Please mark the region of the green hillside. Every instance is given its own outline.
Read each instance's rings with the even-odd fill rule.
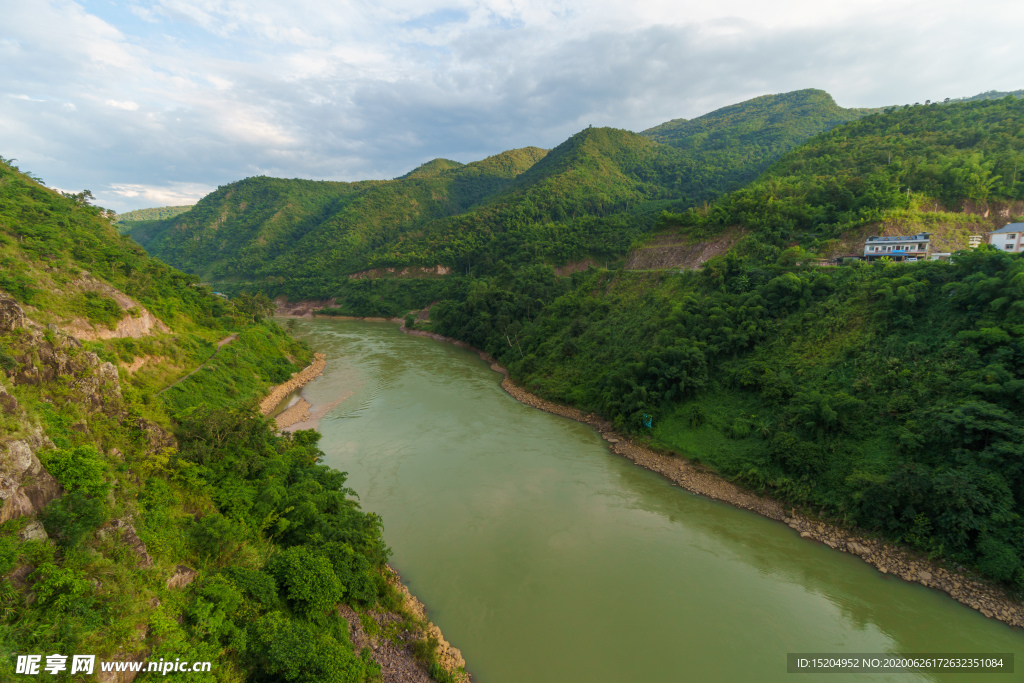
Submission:
[[[837,105],[829,94],[820,90],[809,89],[776,95],[767,95],[723,108],[691,120],[677,119],[646,130],[640,133],[655,141],[686,151],[685,180],[680,188],[685,195],[699,202],[739,188],[753,180],[773,162],[791,149],[814,136],[878,110],[841,108]]]
[[[391,224],[353,199],[347,220],[316,226],[270,260],[226,255],[209,273],[227,283],[276,295],[339,298],[337,313],[392,316],[433,302],[430,328],[489,350],[531,391],[600,414],[660,447],[697,459],[741,484],[801,507],[1024,589],[1024,474],[1021,334],[1022,258],[986,248],[957,254],[952,262],[860,264],[827,268],[816,266],[818,255],[861,246],[863,234],[911,234],[954,227],[978,231],[1023,215],[1024,102],[1014,97],[901,107],[857,115],[789,150],[816,126],[826,129],[845,114],[820,92],[805,92],[718,112],[706,121],[667,124],[656,133],[668,144],[616,129],[586,129],[527,165],[473,205],[453,211],[450,190],[439,191],[429,208],[394,209],[412,195],[408,182],[446,188],[470,167],[440,160],[388,184]],[[696,271],[625,272],[620,256],[655,233],[688,245],[735,234],[737,244]],[[703,206],[680,211],[698,159],[723,159],[716,182],[739,178],[775,153],[777,158],[756,180]],[[437,265],[455,269],[444,278],[350,280],[346,275],[362,268]],[[551,266],[584,259],[594,268],[559,278]],[[786,112],[805,105],[813,126],[791,125]]]
[[[382,680],[368,649],[355,652],[335,604],[389,611],[402,603],[381,572],[388,555],[378,516],[361,511],[342,474],[317,464],[322,457],[315,431],[280,434],[253,409],[271,385],[280,383],[311,360],[312,352],[265,318],[269,301],[243,295],[229,302],[214,295],[195,278],[152,259],[85,200],[52,192],[0,158],[0,608],[0,680],[16,680],[14,653],[93,653],[101,661],[208,661],[215,669],[195,680],[357,682]],[[422,623],[400,616],[397,628],[422,631]],[[431,643],[423,640],[424,659],[430,665]]]
[[[932,224],[961,219],[963,207],[993,202],[1024,199],[1024,101],[1009,97],[998,100],[983,100],[967,103],[922,105],[888,109],[884,114],[869,116],[818,137],[783,157],[756,181],[716,203],[706,217],[693,212],[672,217],[668,220],[691,229],[713,232],[737,224],[756,231],[762,241],[782,246],[798,239],[812,249],[851,230],[888,221],[906,226],[911,234]]]
[[[173,206],[139,209],[126,212],[117,215],[114,219],[115,224],[143,221],[162,220],[172,218],[188,211],[193,207],[190,204],[185,206]]]
[[[490,273],[502,263],[542,262],[557,266],[575,261],[614,262],[655,227],[655,219],[663,209],[685,207],[711,198],[749,178],[807,137],[865,112],[838,108],[828,95],[819,91],[803,91],[745,102],[681,125],[670,123],[641,135],[609,128],[583,130],[548,153],[535,148],[512,150],[469,165],[439,158],[389,182],[338,183],[252,178],[218,189],[185,215],[158,223],[141,224],[130,233],[153,254],[228,291],[249,286],[295,298],[362,299],[361,290],[380,285],[351,285],[346,276],[369,269],[442,266],[460,274]]]
[[[511,184],[514,179],[546,153],[541,149],[514,150],[479,162],[463,165],[444,160],[433,161],[396,180],[349,183],[251,178],[223,187],[200,201],[192,211],[155,229],[151,224],[131,233],[153,254],[214,281],[229,281],[241,278],[274,278],[286,273],[294,277],[328,281],[368,267],[372,252],[430,221],[462,212]]]
[[[540,265],[484,279],[431,309],[433,329],[490,351],[531,391],[602,415],[660,447],[700,461],[745,486],[957,564],[1024,590],[1024,432],[1019,428],[1024,411],[1024,319],[1024,258],[987,247],[958,253],[952,262],[884,263],[818,268],[812,249],[826,248],[847,230],[916,232],[956,220],[1008,222],[1024,207],[1012,163],[1024,150],[1024,101],[1010,99],[909,107],[872,115],[817,137],[784,157],[754,183],[719,200],[708,210],[663,215],[663,225],[682,239],[699,240],[729,227],[746,232],[735,248],[697,271],[636,273],[593,269],[561,279]],[[958,213],[965,203],[982,215]]]

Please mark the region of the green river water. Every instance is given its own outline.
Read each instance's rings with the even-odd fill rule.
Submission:
[[[382,515],[394,565],[449,641],[461,650],[477,683],[683,681],[1016,680],[1023,674],[786,674],[786,652],[1024,653],[1024,635],[958,604],[943,594],[884,575],[854,557],[802,539],[786,525],[691,494],[613,453],[592,428],[521,405],[500,388],[500,378],[473,354],[447,344],[402,334],[394,324],[327,320],[297,320],[292,332],[329,358],[325,374],[303,390],[317,417],[327,464],[349,473],[349,485],[359,492],[363,508]]]

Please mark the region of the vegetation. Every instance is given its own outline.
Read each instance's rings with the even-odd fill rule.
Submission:
[[[244,287],[295,297],[339,298],[338,313],[400,315],[434,301],[432,329],[488,350],[510,369],[513,377],[543,396],[606,415],[622,430],[649,437],[654,444],[699,460],[746,485],[1024,589],[1024,481],[1020,472],[1021,358],[1021,259],[986,248],[957,254],[952,262],[817,267],[815,257],[849,235],[894,225],[914,233],[939,221],[967,225],[972,208],[1010,217],[1022,196],[1020,159],[1024,146],[1024,101],[1011,97],[845,113],[812,90],[722,111],[698,122],[672,122],[647,133],[667,144],[613,129],[587,129],[529,165],[486,198],[461,213],[423,207],[424,219],[391,222],[351,212],[345,231],[311,226],[303,239],[273,258],[237,262],[226,247],[210,270]],[[699,243],[733,227],[744,236],[732,250],[695,272],[626,272],[618,258],[654,231]],[[700,157],[709,173],[701,186],[709,198],[778,152],[781,157],[750,184],[697,208],[688,164]],[[349,279],[347,274],[372,267],[439,264],[455,270],[444,278]],[[439,160],[421,171],[432,182],[449,181],[468,168]],[[776,109],[800,105],[809,121],[777,126]],[[586,258],[594,268],[558,278],[553,266]],[[848,115],[850,119],[783,155],[785,146]]]
[[[119,214],[113,217],[113,222],[120,232],[126,232],[133,227],[125,224],[153,221],[160,221],[170,219],[189,211],[192,207],[190,204],[185,206],[173,206],[139,209]]]
[[[749,101],[683,124],[670,123],[639,135],[624,130],[587,128],[549,152],[535,148],[512,150],[469,165],[438,158],[393,181],[338,183],[252,178],[218,189],[186,214],[169,221],[141,224],[130,233],[153,254],[231,291],[253,288],[294,299],[332,296],[346,301],[360,294],[345,282],[347,275],[375,268],[443,265],[462,275],[491,274],[501,260],[513,265],[540,262],[558,266],[588,259],[603,265],[612,264],[649,233],[659,212],[708,200],[753,178],[768,164],[811,135],[864,114],[862,110],[843,110],[821,91],[802,91]]]
[[[37,444],[38,457],[64,491],[38,515],[50,539],[25,533],[31,518],[23,517],[0,524],[0,650],[6,653],[95,653],[101,660],[158,659],[213,662],[213,671],[196,680],[230,681],[347,682],[381,680],[368,650],[356,652],[335,606],[342,601],[357,610],[398,608],[401,601],[380,572],[388,556],[379,516],[360,510],[343,474],[322,465],[317,432],[280,434],[251,408],[267,389],[310,361],[311,352],[265,318],[270,302],[264,297],[241,296],[225,302],[189,276],[151,259],[128,238],[119,236],[99,209],[48,190],[5,161],[0,164],[0,295],[11,295],[36,323],[92,321],[104,329],[119,316],[141,314],[123,308],[121,289],[168,325],[142,337],[75,342],[56,329],[17,327],[0,334],[0,450],[20,439]],[[197,571],[193,580],[176,587],[167,582],[183,564]],[[14,679],[14,657],[0,659],[0,679]],[[103,368],[104,361],[118,365],[116,385]],[[217,352],[214,342],[230,334],[238,336]],[[46,373],[26,375],[32,364]]]
[[[467,287],[464,299],[442,302],[432,309],[433,329],[491,351],[533,392],[608,416],[623,430],[650,437],[654,444],[705,462],[740,483],[859,526],[932,555],[974,567],[990,577],[1024,587],[1024,482],[1019,475],[1022,370],[1021,353],[1024,260],[986,247],[957,254],[953,262],[855,264],[848,267],[816,268],[810,250],[849,230],[874,225],[899,213],[913,224],[937,195],[948,205],[1021,198],[1011,165],[1024,143],[1024,101],[1009,99],[943,106],[910,107],[872,116],[822,135],[786,156],[753,184],[722,199],[708,210],[663,215],[662,224],[691,235],[711,235],[731,224],[749,229],[735,250],[706,264],[700,272],[635,273],[594,270],[559,279],[543,265],[506,271]],[[906,184],[921,188],[928,202],[907,200]]]
[[[829,94],[820,90],[808,89],[777,95],[766,95],[720,109],[692,120],[676,119],[642,132],[645,137],[687,151],[686,163],[680,170],[685,179],[682,189],[684,194],[700,202],[737,189],[752,181],[772,163],[791,149],[818,134],[876,111],[867,109],[845,109],[838,106]]]
[[[853,229],[885,221],[905,211],[934,213],[959,212],[966,203],[1024,199],[1024,101],[1011,97],[998,100],[982,100],[971,103],[890,108],[882,115],[873,115],[826,133],[786,155],[753,183],[717,202],[705,216],[696,211],[664,216],[666,224],[709,234],[735,224],[756,232],[760,241],[780,247],[797,240],[810,249]]]

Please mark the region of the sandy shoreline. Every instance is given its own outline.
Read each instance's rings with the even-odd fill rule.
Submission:
[[[788,525],[804,538],[816,540],[834,549],[856,555],[883,573],[945,592],[959,602],[979,611],[985,616],[1018,627],[1024,627],[1024,607],[1000,588],[974,579],[962,572],[953,571],[911,552],[876,539],[859,536],[841,527],[817,520],[791,510],[787,512],[782,503],[744,490],[712,472],[679,456],[660,453],[614,432],[608,421],[574,408],[553,403],[527,392],[511,380],[507,369],[503,367],[489,354],[461,341],[424,331],[406,329],[403,323],[401,329],[404,333],[449,343],[476,353],[495,371],[503,375],[502,388],[517,400],[529,406],[593,426],[609,444],[612,451],[629,459],[638,465],[660,474],[686,490],[748,510]]]

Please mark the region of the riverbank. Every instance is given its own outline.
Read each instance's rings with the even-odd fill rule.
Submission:
[[[286,382],[271,388],[267,396],[259,405],[259,412],[265,416],[271,414],[274,410],[290,393],[304,386],[321,374],[326,366],[326,356],[321,353],[315,353],[313,362],[307,367],[296,373]],[[275,418],[278,429],[288,427],[308,419],[310,404],[302,399],[295,405],[290,407]]]
[[[476,353],[495,371],[503,375],[502,388],[518,401],[535,408],[590,425],[608,442],[612,451],[647,469],[656,472],[686,490],[748,510],[788,525],[803,538],[820,542],[834,549],[855,555],[883,573],[945,592],[959,602],[979,611],[985,616],[1018,627],[1024,627],[1024,607],[999,587],[975,579],[963,572],[951,570],[909,551],[875,539],[857,535],[846,529],[785,508],[779,501],[746,491],[703,467],[674,454],[662,453],[615,432],[608,421],[574,408],[547,401],[519,387],[510,379],[508,371],[489,354],[463,342],[426,331],[406,329],[402,324],[403,333],[449,343]]]
[[[389,639],[376,637],[368,634],[358,615],[350,607],[343,605],[338,608],[350,623],[350,638],[357,647],[371,647],[374,659],[381,666],[384,683],[430,682],[434,680],[421,667],[415,655],[415,641],[435,642],[434,656],[438,664],[447,672],[449,679],[458,683],[471,683],[471,677],[465,670],[465,661],[459,650],[446,641],[440,629],[427,619],[425,606],[404,585],[398,572],[387,565],[388,581],[403,598],[403,610],[413,617],[422,629],[422,633]],[[265,416],[273,412],[287,396],[321,375],[326,367],[326,354],[316,352],[312,364],[295,373],[287,382],[272,388],[259,406],[260,413]],[[312,405],[301,396],[298,401],[275,417],[277,429],[283,430],[310,419]],[[387,630],[387,625],[400,621],[402,616],[389,612],[368,612],[369,617],[377,624],[377,630]],[[329,409],[349,396],[351,392],[326,407]]]
[[[349,623],[349,637],[357,651],[368,647],[374,660],[381,668],[383,683],[433,683],[436,679],[425,670],[429,663],[424,661],[424,645],[434,643],[433,653],[426,656],[446,673],[441,678],[458,683],[471,683],[471,675],[465,672],[465,661],[458,649],[451,646],[444,638],[439,628],[428,620],[424,604],[410,593],[396,570],[387,564],[382,571],[387,581],[397,592],[403,604],[395,611],[369,610],[358,612],[348,605],[340,605],[338,611]]]

